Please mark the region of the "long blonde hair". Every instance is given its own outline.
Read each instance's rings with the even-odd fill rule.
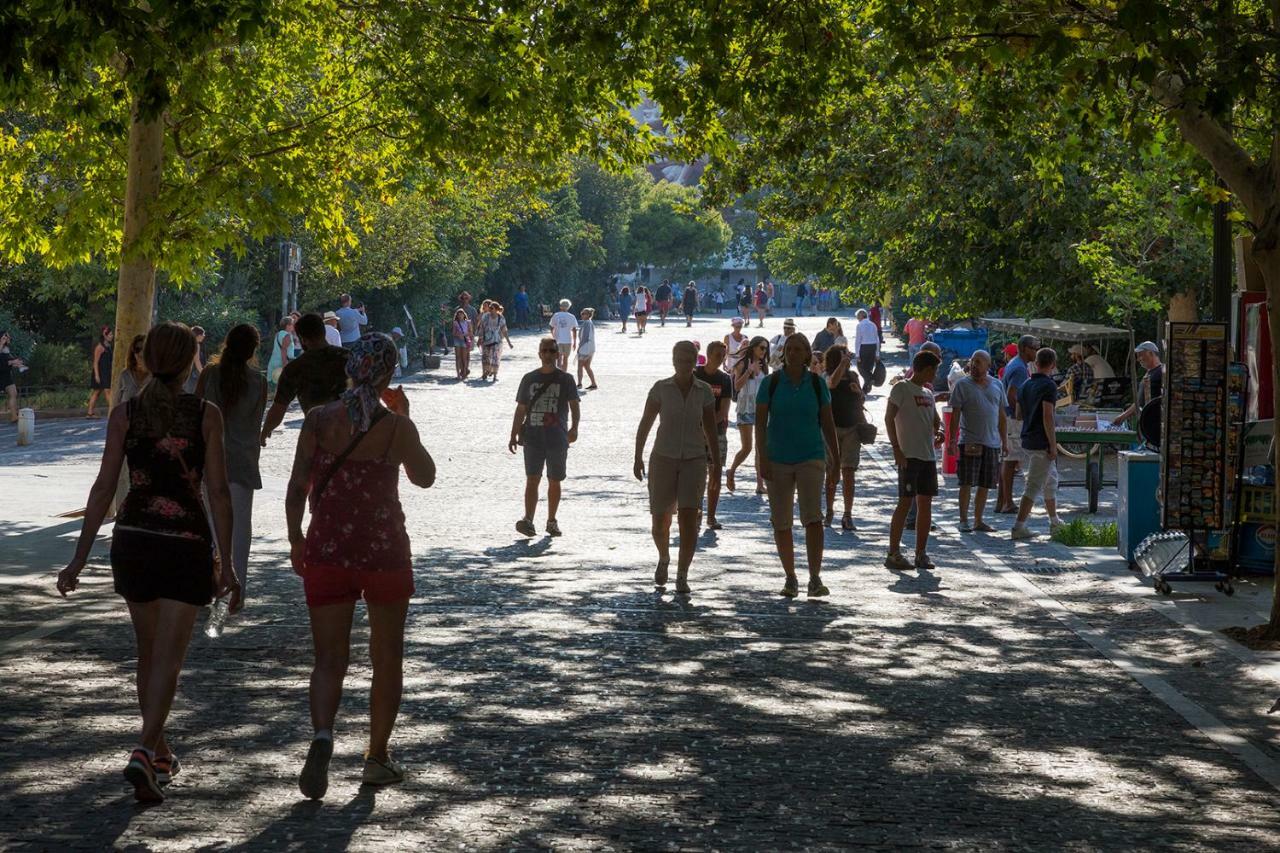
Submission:
[[[187,325],[175,322],[166,322],[152,328],[146,338],[142,357],[152,377],[135,400],[132,419],[145,436],[162,437],[170,431],[174,422],[179,391],[192,366],[197,347],[195,336]]]

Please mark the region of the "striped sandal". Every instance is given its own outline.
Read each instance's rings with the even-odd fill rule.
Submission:
[[[132,753],[123,774],[127,781],[134,786],[135,799],[140,802],[149,803],[159,803],[165,799],[164,794],[157,780],[152,760],[144,749],[135,749]]]

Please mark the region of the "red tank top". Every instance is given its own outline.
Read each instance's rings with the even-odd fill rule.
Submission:
[[[411,555],[404,514],[398,496],[399,466],[384,459],[364,460],[346,460],[329,481],[323,494],[316,498],[314,490],[336,459],[336,455],[318,448],[312,460],[312,481],[311,517],[305,541],[304,559],[307,568],[333,568],[352,571],[411,571]]]

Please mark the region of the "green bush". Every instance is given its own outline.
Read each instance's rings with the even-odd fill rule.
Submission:
[[[45,388],[71,385],[87,388],[91,371],[91,360],[81,347],[74,344],[58,344],[44,342],[35,344],[25,360],[30,370],[18,377],[20,386]]]
[[[239,299],[219,294],[196,294],[164,290],[160,296],[158,313],[160,321],[176,321],[191,326],[202,326],[206,332],[205,353],[210,358],[219,351],[223,340],[231,328],[242,323],[253,324],[261,333],[263,329],[256,311],[242,303]]]
[[[74,409],[83,409],[89,393],[87,387],[80,389],[63,388],[56,390],[43,390],[27,393],[20,389],[19,404],[23,407],[28,407],[40,411]]]
[[[1118,543],[1118,530],[1115,523],[1094,524],[1082,518],[1076,518],[1060,528],[1051,535],[1052,540],[1071,547],[1115,547]]]
[[[0,309],[0,331],[7,331],[11,337],[10,351],[14,355],[26,360],[39,339],[35,334],[21,327],[15,317],[4,309]]]

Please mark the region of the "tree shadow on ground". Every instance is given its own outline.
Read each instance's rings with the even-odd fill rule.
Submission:
[[[24,822],[6,829],[16,846],[67,837],[101,845],[163,842],[206,849],[404,846],[813,848],[864,844],[1104,848],[1265,846],[1280,830],[1274,793],[1228,755],[1187,734],[1184,722],[1041,611],[1005,588],[944,596],[927,577],[894,618],[875,616],[871,598],[891,594],[879,580],[859,599],[813,606],[750,593],[761,579],[729,571],[685,603],[655,598],[644,577],[603,590],[590,576],[636,574],[635,567],[596,559],[589,565],[524,566],[519,543],[480,552],[429,550],[416,557],[418,593],[409,615],[404,706],[392,747],[413,773],[406,784],[371,797],[353,787],[367,719],[368,664],[363,617],[359,618],[329,797],[322,806],[300,803],[295,782],[307,738],[306,681],[312,659],[299,583],[266,576],[283,553],[259,553],[261,580],[247,615],[218,641],[195,638],[170,729],[188,768],[160,810],[139,818],[115,781],[137,725],[131,690],[132,640],[121,614],[86,615],[83,626],[1,666],[6,684],[0,739],[14,746],[0,757],[10,807]],[[48,766],[62,767],[56,786],[49,785]],[[45,677],[56,661],[60,678]]]

